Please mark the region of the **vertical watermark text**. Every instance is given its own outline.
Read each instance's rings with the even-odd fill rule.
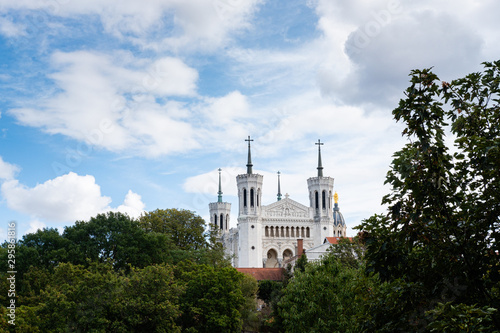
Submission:
[[[16,313],[16,259],[17,225],[16,221],[12,221],[8,223],[8,232],[7,236],[8,246],[7,279],[9,288],[8,289],[8,298],[9,302],[7,308],[8,323],[11,325],[15,325]]]

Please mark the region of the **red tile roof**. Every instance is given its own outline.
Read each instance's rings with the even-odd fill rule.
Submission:
[[[257,281],[266,280],[270,280],[279,281],[283,280],[284,276],[285,269],[283,268],[236,268],[239,272],[253,276]]]
[[[327,241],[331,244],[338,244],[338,242],[340,238],[345,238],[343,237],[325,237]],[[347,237],[351,242],[353,238],[351,237]]]

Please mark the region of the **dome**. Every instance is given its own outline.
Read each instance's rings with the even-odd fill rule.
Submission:
[[[334,226],[338,226],[345,227],[345,221],[343,216],[339,209],[338,203],[335,203],[334,205],[333,214],[333,218]]]

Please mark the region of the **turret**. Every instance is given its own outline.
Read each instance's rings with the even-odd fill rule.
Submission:
[[[223,191],[222,193],[221,180],[221,171],[220,167],[218,170],[219,174],[219,183],[218,200],[217,202],[209,203],[210,219],[211,224],[216,225],[219,230],[220,230],[221,234],[227,233],[229,229],[231,204],[227,202],[223,202],[222,197]]]
[[[239,246],[238,267],[262,267],[262,237],[261,200],[262,194],[263,176],[258,174],[254,174],[252,169],[253,165],[251,159],[251,142],[253,141],[249,136],[246,140],[248,144],[247,174],[241,174],[237,176],[237,183],[239,203],[238,228],[239,236]]]
[[[317,177],[312,177],[307,180],[310,200],[310,206],[313,210],[314,221],[316,224],[314,236],[314,244],[320,244],[325,237],[333,235],[333,216],[332,203],[334,179],[330,177],[323,177],[323,169],[321,155],[321,146],[324,144],[319,140],[314,144],[318,145],[318,156]]]
[[[333,220],[334,224],[334,236],[337,237],[346,237],[346,224],[343,216],[341,212],[340,211],[338,203],[338,195],[335,191],[334,198]]]

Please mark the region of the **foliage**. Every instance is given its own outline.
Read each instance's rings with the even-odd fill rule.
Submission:
[[[68,263],[61,263],[54,271],[40,295],[37,304],[29,306],[23,304],[17,311],[17,329],[35,332],[35,327],[40,331],[47,332],[86,331],[105,332],[180,332],[180,328],[175,324],[180,314],[178,300],[183,288],[174,282],[172,268],[166,265],[150,266],[143,269],[134,269],[126,276],[114,270],[111,264],[92,263],[89,267],[85,267]]]
[[[439,81],[438,77],[429,69],[411,71],[411,85],[406,91],[406,98],[402,99],[393,113],[395,120],[406,124],[403,134],[409,141],[400,151],[396,152],[386,180],[393,190],[382,201],[390,207],[387,216],[376,215],[364,221],[360,227],[366,247],[367,271],[379,273],[381,279],[390,284],[401,279],[408,292],[426,301],[418,302],[416,298],[410,302],[419,305],[406,308],[401,297],[395,298],[407,312],[402,313],[401,322],[411,318],[418,329],[421,323],[428,321],[426,311],[433,309],[438,302],[457,304],[477,304],[479,308],[490,307],[498,309],[500,302],[496,290],[500,275],[500,263],[498,259],[500,233],[500,114],[500,61],[484,64],[485,70],[448,83]],[[455,141],[454,154],[445,143],[445,132],[450,132]],[[500,318],[496,312],[492,317],[497,329],[500,329]],[[388,323],[395,319],[392,315],[376,319]]]
[[[299,257],[301,258],[298,258],[294,267],[294,271],[298,271],[303,272],[305,271],[306,266],[308,263],[307,257],[305,253],[304,253]]]
[[[257,281],[252,275],[244,274],[241,280],[240,287],[242,294],[244,298],[244,301],[240,309],[240,313],[242,320],[242,327],[243,331],[256,331],[259,329],[260,321],[257,311],[257,299],[258,285]]]
[[[99,214],[95,217],[93,217],[87,222],[81,221],[77,221],[74,226],[67,227],[63,233],[63,237],[70,241],[68,253],[72,263],[85,265],[88,260],[103,262],[112,262],[116,269],[121,269],[131,265],[135,267],[144,267],[156,263],[162,263],[165,259],[161,255],[167,252],[169,243],[167,238],[158,234],[148,234],[139,226],[138,222],[130,218],[128,215],[117,212],[109,212],[106,214]],[[150,245],[155,244],[154,248]]]
[[[178,209],[159,209],[148,213],[140,217],[140,224],[143,229],[149,232],[153,231],[167,235],[175,247],[182,250],[198,250],[208,248],[208,243],[205,234],[205,221],[199,216],[188,210]]]
[[[257,293],[258,298],[265,302],[266,304],[270,305],[273,297],[276,293],[276,292],[281,290],[283,286],[283,282],[270,280],[261,280],[263,281],[259,281],[258,286],[258,295]]]
[[[494,327],[492,319],[492,314],[498,310],[486,307],[480,308],[473,306],[466,305],[462,303],[455,305],[449,302],[447,304],[439,303],[435,309],[428,312],[434,316],[433,322],[428,327],[431,332],[465,332],[498,332]]]
[[[305,267],[305,271],[295,270],[295,276],[289,282],[279,303],[279,315],[282,319],[283,330],[287,332],[336,332],[341,331],[352,332],[357,331],[357,317],[369,296],[376,280],[370,277],[365,276],[363,269],[356,269],[343,265],[333,254],[329,254],[319,262],[310,263]]]
[[[337,244],[332,244],[328,250],[330,252],[339,260],[342,265],[353,268],[358,268],[365,263],[363,262],[365,249],[363,244],[360,242],[359,237],[356,237],[351,240],[351,239],[344,237],[340,237]]]
[[[230,267],[216,268],[205,265],[188,265],[183,267],[180,277],[186,284],[186,288],[185,292],[182,296],[180,302],[182,313],[180,320],[182,325],[183,331],[192,332],[236,332],[241,330],[242,325],[240,309],[244,305],[245,301],[241,288],[241,283],[244,277],[242,273],[237,272],[234,268]]]

